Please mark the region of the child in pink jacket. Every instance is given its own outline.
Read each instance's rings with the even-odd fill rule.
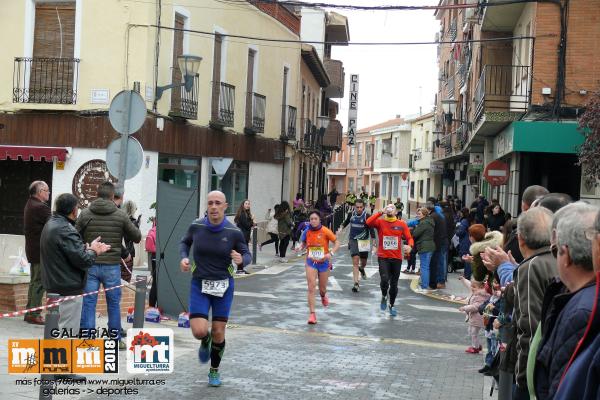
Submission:
[[[471,346],[466,349],[465,352],[473,354],[478,354],[482,349],[479,339],[479,331],[484,328],[483,316],[479,312],[480,306],[489,300],[490,295],[484,288],[484,284],[481,282],[467,280],[461,277],[460,279],[465,285],[471,289],[471,294],[468,299],[467,305],[460,307],[458,310],[467,314],[466,322],[468,322],[468,332],[471,339]]]

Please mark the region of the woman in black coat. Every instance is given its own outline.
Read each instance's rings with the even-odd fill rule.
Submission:
[[[253,217],[250,211],[250,201],[246,199],[241,203],[235,216],[234,221],[236,225],[242,232],[247,243],[251,242],[250,241],[251,231],[254,224]]]
[[[495,205],[492,210],[492,214],[486,217],[485,224],[489,231],[497,231],[501,232],[503,226],[506,221],[505,213],[502,209],[500,205]]]

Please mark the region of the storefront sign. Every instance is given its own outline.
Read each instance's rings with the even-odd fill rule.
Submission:
[[[470,165],[470,169],[473,171],[483,171],[484,163],[483,157],[483,153],[470,153],[470,159],[469,161]]]
[[[484,174],[484,178],[493,186],[500,186],[506,184],[508,180],[510,171],[508,164],[505,163],[499,160],[495,160],[488,164],[485,169]]]
[[[430,164],[429,173],[432,174],[441,174],[443,173],[444,165],[442,162],[431,162]]]
[[[513,127],[509,126],[497,135],[494,141],[495,153],[495,157],[498,158],[503,156],[513,151],[513,137],[514,133],[512,128]]]
[[[78,199],[80,208],[87,208],[91,202],[97,198],[97,188],[99,184],[105,181],[109,181],[114,183],[118,180],[108,172],[108,169],[105,161],[97,159],[89,161],[83,164],[76,172],[72,182],[72,192]]]
[[[359,74],[351,74],[350,77],[349,104],[348,119],[349,117],[348,126],[348,146],[355,146],[355,139],[357,127],[357,111],[358,101],[359,79]]]

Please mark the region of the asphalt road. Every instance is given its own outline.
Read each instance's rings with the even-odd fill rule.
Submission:
[[[223,382],[220,388],[207,387],[208,364],[199,364],[197,353],[199,342],[192,337],[190,330],[163,323],[157,324],[146,323],[144,327],[173,327],[175,340],[175,368],[173,374],[155,375],[130,375],[126,373],[125,353],[121,351],[119,379],[164,379],[164,386],[127,384],[138,393],[126,395],[123,387],[99,382],[87,384],[79,396],[57,395],[53,399],[97,399],[101,398],[136,399],[281,399],[300,400],[319,399],[488,399],[484,378],[476,372],[483,364],[483,356],[464,353],[468,344],[464,316],[457,311],[457,305],[428,298],[411,292],[409,279],[401,279],[397,302],[398,316],[393,318],[379,310],[380,294],[378,271],[370,260],[367,270],[369,277],[362,285],[360,293],[352,293],[351,262],[346,249],[342,249],[336,257],[329,287],[330,306],[325,310],[317,299],[318,325],[307,325],[308,312],[303,261],[273,266],[258,273],[235,280],[236,295],[226,337],[226,347],[220,370]],[[37,398],[37,388],[15,386],[15,376],[1,374],[0,380],[4,389],[0,393],[0,399]],[[8,337],[18,337],[23,321],[10,320],[2,322]],[[122,390],[109,396],[98,394],[99,389]],[[6,355],[0,357],[0,366],[6,372]],[[105,375],[96,375],[89,378],[112,378]]]

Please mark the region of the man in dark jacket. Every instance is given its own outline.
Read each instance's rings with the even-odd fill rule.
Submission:
[[[435,204],[431,202],[427,202],[427,208],[435,224],[434,231],[434,241],[436,248],[435,252],[433,253],[430,265],[430,288],[435,289],[439,288],[441,289],[445,288],[445,282],[444,278],[447,271],[447,258],[449,242],[447,236],[447,228],[445,218],[437,212]]]
[[[331,206],[334,207],[335,207],[337,200],[338,195],[339,197],[339,193],[335,187],[334,187],[328,194]]]
[[[85,241],[90,242],[97,237],[102,237],[103,241],[111,247],[109,251],[97,257],[94,265],[89,269],[85,292],[93,292],[98,290],[101,283],[105,289],[121,285],[121,274],[120,270],[121,254],[123,239],[139,243],[141,239],[140,230],[133,224],[124,211],[118,209],[113,201],[115,190],[114,185],[108,181],[99,185],[97,193],[98,198],[92,202],[88,208],[82,211],[75,225]],[[108,329],[121,331],[120,303],[121,295],[121,288],[105,292],[108,314]],[[96,327],[96,312],[97,294],[84,297],[81,321],[81,327],[91,329]],[[120,341],[120,348],[125,348],[124,343]]]
[[[600,298],[596,295],[600,290],[600,211],[595,218],[595,224],[593,228],[585,231],[586,239],[591,241],[592,245],[592,253],[594,269],[596,276],[594,299],[596,306],[596,312],[590,316],[588,321],[590,328],[586,336],[581,338],[581,345],[578,352],[575,356],[572,363],[566,372],[554,398],[556,400],[587,399],[598,399],[600,396]]]
[[[48,220],[51,214],[50,207],[46,204],[50,196],[50,191],[48,185],[42,181],[33,181],[29,187],[29,191],[30,197],[27,202],[24,209],[24,229],[26,244],[25,248],[28,261],[31,265],[30,283],[28,293],[27,309],[33,308],[41,306],[44,290],[41,279],[40,252],[40,235],[45,224]],[[29,313],[25,314],[24,318],[26,322],[33,324],[44,325],[44,320],[39,311]]]
[[[537,343],[537,339],[541,334],[541,340],[535,359],[535,370],[534,374],[535,392],[539,399],[553,398],[569,361],[585,331],[595,302],[595,274],[593,269],[591,241],[586,239],[585,232],[593,229],[595,217],[599,211],[597,207],[583,203],[575,203],[562,208],[555,218],[560,218],[556,230],[556,236],[554,245],[557,264],[560,279],[551,284],[546,291],[542,310],[541,331],[537,333],[533,343]],[[531,351],[529,356],[535,356]]]
[[[87,271],[94,263],[97,257],[110,249],[109,245],[100,242],[100,238],[96,238],[88,245],[84,243],[80,235],[74,227],[78,212],[78,199],[71,194],[66,193],[59,195],[55,202],[55,211],[43,229],[40,242],[41,258],[41,274],[44,288],[47,293],[56,293],[63,297],[82,294],[85,286]],[[81,297],[62,302],[59,306],[59,326],[61,330],[65,328],[75,332],[79,331],[83,299]]]
[[[514,296],[506,295],[506,303],[514,305],[511,325],[505,327],[508,335],[505,360],[501,365],[501,370],[510,372],[514,370],[516,384],[514,400],[529,399],[526,374],[529,349],[540,320],[544,293],[553,278],[558,275],[556,261],[549,250],[552,229],[553,213],[547,209],[542,207],[535,207],[520,215],[518,221],[518,236],[519,246],[524,257],[524,261],[517,266],[512,263],[509,256],[501,249],[486,249],[484,263],[489,270],[496,270],[503,285],[510,281],[511,275],[514,288]],[[490,252],[494,253],[495,257],[489,258]]]

